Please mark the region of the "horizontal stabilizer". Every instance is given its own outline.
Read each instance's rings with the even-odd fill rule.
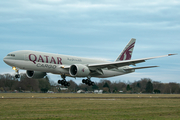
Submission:
[[[160,67],[158,66],[148,66],[144,67],[140,67],[128,68],[123,69],[125,70],[129,70],[142,69],[149,68]]]

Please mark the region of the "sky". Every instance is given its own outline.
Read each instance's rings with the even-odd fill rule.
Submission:
[[[113,81],[118,81],[133,82],[141,79],[142,78],[150,78],[154,81],[159,81],[165,83],[173,82],[180,83],[180,4],[179,0],[126,0],[81,0],[4,0],[0,2],[0,61],[0,74],[10,73],[13,74],[14,72],[11,68],[3,62],[3,58],[10,52],[20,50],[31,50],[77,56],[114,61],[127,44],[131,38],[136,38],[136,44],[133,53],[132,59],[136,59],[156,56],[165,55],[171,53],[175,53],[179,55],[174,56],[149,60],[143,63],[137,65],[137,67],[155,65],[157,65],[161,67],[139,70],[134,73],[126,75],[109,78],[106,79]],[[47,74],[51,80],[55,82],[62,77],[58,75]],[[81,78],[76,79],[72,78],[67,78],[67,80],[73,79],[77,83],[81,83]],[[98,78],[92,78],[92,81],[98,81],[103,80]]]

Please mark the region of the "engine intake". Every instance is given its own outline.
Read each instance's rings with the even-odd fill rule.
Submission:
[[[30,78],[38,79],[45,78],[43,77],[47,75],[46,72],[33,71],[28,70],[26,71],[26,75],[29,79]]]
[[[71,65],[69,71],[70,75],[74,77],[87,77],[90,73],[90,71],[88,67],[84,65],[80,64],[74,64],[76,65]]]

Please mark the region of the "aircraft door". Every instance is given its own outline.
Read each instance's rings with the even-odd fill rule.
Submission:
[[[28,55],[26,53],[24,56],[24,60],[27,61],[29,60]]]

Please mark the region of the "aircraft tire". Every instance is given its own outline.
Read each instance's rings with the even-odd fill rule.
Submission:
[[[83,78],[82,83],[86,83],[86,80],[84,79]]]
[[[61,84],[61,80],[58,80],[58,84]]]
[[[20,78],[20,74],[16,74],[15,77],[16,78]]]
[[[70,86],[70,83],[68,82],[66,82],[65,81],[64,86],[68,86],[66,87]]]
[[[68,81],[67,84],[68,88],[70,85],[70,83]]]
[[[85,84],[89,84],[89,81],[91,80],[86,79],[85,82]]]
[[[65,81],[64,86],[67,86],[67,82],[66,83]]]
[[[96,84],[93,82],[91,82],[91,85],[94,86]]]
[[[65,85],[66,81],[65,80],[61,80],[61,85]]]

